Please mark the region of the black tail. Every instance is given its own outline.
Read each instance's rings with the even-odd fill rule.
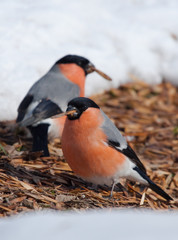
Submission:
[[[157,185],[152,181],[151,180],[150,178],[137,167],[134,167],[134,170],[138,172],[149,184],[149,187],[155,192],[161,196],[168,201],[173,200],[168,194]]]
[[[168,194],[157,185],[153,182],[150,180],[149,183],[150,184],[149,187],[154,191],[164,198],[169,201],[172,200],[173,200]]]
[[[33,142],[32,151],[34,152],[43,151],[43,155],[41,156],[49,156],[48,143],[48,130],[49,124],[40,124],[36,126],[30,126],[28,127],[31,132],[33,138]]]

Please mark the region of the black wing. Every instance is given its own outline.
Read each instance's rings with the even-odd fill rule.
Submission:
[[[18,115],[16,121],[17,122],[21,122],[23,119],[26,113],[26,111],[29,106],[33,100],[33,96],[32,95],[29,95],[25,96],[25,97],[20,104],[18,108]]]
[[[23,121],[21,123],[22,126],[29,126],[34,124],[40,121],[51,117],[57,114],[62,113],[62,111],[60,107],[56,104],[50,100],[48,99],[43,99],[37,106],[33,111],[31,116]]]
[[[128,144],[127,147],[127,148],[122,149],[120,148],[120,144],[117,142],[113,142],[115,141],[108,140],[108,145],[109,145],[126,156],[134,163],[136,164],[136,167],[137,165],[139,169],[141,169],[146,175],[146,170],[144,166],[137,156],[135,152],[133,150]]]

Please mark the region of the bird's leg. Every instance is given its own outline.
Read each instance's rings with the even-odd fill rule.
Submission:
[[[116,185],[116,182],[114,181],[113,180],[113,184],[111,189],[110,198],[112,198],[115,185]]]

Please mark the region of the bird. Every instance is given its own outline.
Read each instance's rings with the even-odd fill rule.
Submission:
[[[173,199],[168,194],[151,180],[147,174],[144,166],[134,151],[129,145],[124,137],[119,130],[104,112],[100,108],[95,102],[88,98],[82,97],[78,97],[69,101],[67,109],[65,113],[61,114],[61,116],[66,115],[67,117],[65,122],[61,140],[62,149],[65,159],[74,173],[85,181],[98,185],[106,185],[111,187],[111,195],[112,197],[115,185],[123,178],[140,183],[148,187],[168,201]]]
[[[48,143],[48,135],[53,138],[57,137],[61,137],[64,124],[66,117],[53,119],[49,118],[56,113],[60,113],[66,110],[67,104],[70,100],[76,97],[82,97],[85,95],[84,91],[85,83],[85,79],[88,74],[95,71],[107,80],[111,80],[111,78],[99,70],[86,58],[81,56],[69,54],[63,57],[56,62],[47,73],[36,82],[32,86],[27,93],[21,102],[18,108],[18,113],[16,121],[19,126],[27,127],[31,132],[33,144],[32,145],[32,152],[42,151],[43,152],[42,156],[49,156]]]

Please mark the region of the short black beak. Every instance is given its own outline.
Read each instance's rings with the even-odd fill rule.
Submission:
[[[77,112],[77,109],[74,107],[70,106],[69,105],[66,111],[67,112],[64,112],[60,114],[58,114],[52,117],[53,118],[57,118],[68,115],[71,115]]]

